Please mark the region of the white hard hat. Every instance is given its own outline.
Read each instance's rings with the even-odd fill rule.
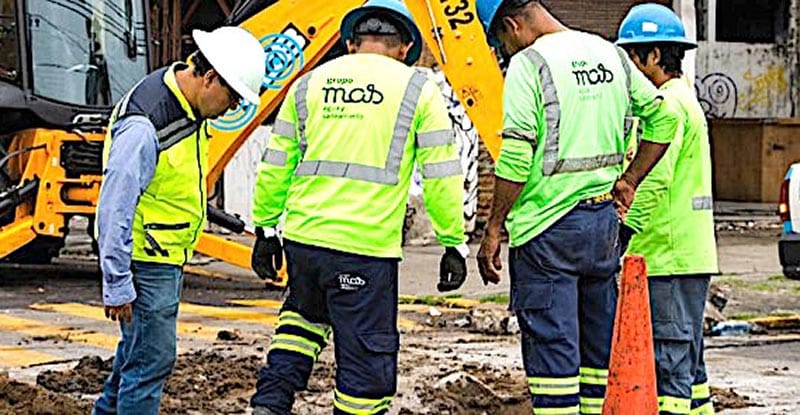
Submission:
[[[259,41],[249,32],[243,28],[231,26],[224,26],[209,32],[198,30],[192,30],[192,36],[199,49],[211,65],[234,91],[251,104],[259,105],[260,90],[266,69],[266,55]]]

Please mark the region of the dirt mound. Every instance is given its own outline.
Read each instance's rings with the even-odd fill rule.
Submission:
[[[719,411],[725,409],[737,409],[751,407],[760,405],[750,400],[751,399],[747,396],[740,395],[731,388],[726,389],[722,388],[711,387],[712,401],[713,401],[715,410]]]
[[[89,413],[91,402],[82,400],[78,400],[64,394],[53,393],[41,388],[14,381],[10,381],[6,378],[0,376],[0,414],[31,415],[61,415],[84,414]]]
[[[249,398],[255,388],[255,383],[258,370],[262,363],[262,357],[254,355],[239,357],[228,357],[216,352],[198,351],[180,356],[174,370],[165,387],[161,408],[161,414],[183,414],[190,412],[225,414],[244,412],[249,405]]]
[[[423,410],[404,408],[400,408],[400,414],[406,415],[417,414],[472,415],[495,414],[522,415],[531,413],[530,401],[526,392],[527,388],[524,379],[519,376],[512,376],[509,372],[489,371],[480,371],[469,373],[458,371],[438,379],[425,379],[417,384],[414,389],[421,401]]]
[[[84,356],[72,370],[62,371],[55,371],[47,370],[39,374],[36,379],[37,384],[53,392],[68,393],[72,393],[93,394],[101,392],[105,380],[112,368],[113,359],[104,360],[98,356]]]

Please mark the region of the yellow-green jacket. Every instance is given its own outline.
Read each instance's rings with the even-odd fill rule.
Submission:
[[[253,207],[255,226],[276,227],[282,212],[286,212],[284,238],[304,244],[375,257],[402,257],[401,234],[413,164],[417,163],[423,176],[423,197],[437,237],[443,246],[457,246],[465,241],[461,202],[463,179],[453,133],[444,102],[436,85],[423,74],[393,59],[378,54],[352,54],[335,59],[306,74],[292,85],[278,115],[258,172]]]
[[[628,252],[645,256],[649,276],[662,276],[718,273],[717,253],[713,218],[712,171],[708,131],[706,118],[692,90],[683,79],[673,79],[662,85],[659,90],[673,98],[680,108],[679,128],[667,152],[637,189],[633,205],[629,211],[625,223],[637,232],[631,239]]]

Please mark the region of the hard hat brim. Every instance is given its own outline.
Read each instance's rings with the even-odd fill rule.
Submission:
[[[222,77],[229,86],[247,102],[254,105],[260,105],[260,97],[258,92],[252,90],[245,85],[233,74],[225,74],[226,65],[222,65],[222,62],[215,62],[218,58],[212,54],[210,56],[205,50],[212,50],[213,39],[210,33],[195,29],[192,32],[192,36],[198,48],[218,74]]]
[[[644,38],[640,37],[635,39],[618,39],[615,43],[619,46],[654,43],[675,43],[684,46],[688,50],[693,49],[698,47],[697,43],[692,41],[687,38],[664,37],[660,36],[653,36]]]
[[[342,21],[340,28],[340,35],[344,43],[347,39],[352,41],[355,23],[368,13],[379,12],[387,12],[393,15],[411,35],[413,44],[406,57],[404,63],[410,65],[414,63],[419,59],[422,49],[422,40],[421,35],[416,25],[409,21],[407,17],[393,10],[384,7],[376,6],[365,6],[352,10],[346,14]]]

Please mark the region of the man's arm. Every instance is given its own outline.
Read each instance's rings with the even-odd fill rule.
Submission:
[[[257,172],[252,211],[254,224],[259,227],[274,228],[278,223],[285,206],[289,188],[297,165],[300,161],[302,156],[299,143],[301,138],[299,130],[297,113],[295,104],[296,82],[289,90],[276,118],[271,135]]]
[[[636,233],[644,231],[647,227],[655,210],[662,202],[673,180],[675,169],[682,144],[684,127],[682,121],[677,129],[676,135],[665,154],[646,177],[642,181],[636,191],[636,197],[628,212],[624,223]]]
[[[101,270],[103,275],[103,301],[105,305],[114,307],[132,303],[136,297],[132,279],[131,265],[132,245],[132,224],[139,197],[149,185],[155,171],[157,160],[158,143],[155,129],[150,121],[144,116],[129,116],[115,123],[111,130],[112,138],[98,202],[97,214],[98,240]],[[130,191],[137,188],[138,192]]]
[[[440,243],[446,247],[458,247],[464,258],[467,253],[465,244],[466,240],[463,213],[463,186],[464,180],[453,129],[447,112],[447,108],[438,87],[431,81],[427,81],[422,89],[415,121],[415,158],[423,179],[423,199],[435,233]]]
[[[540,128],[540,119],[539,114],[542,107],[539,81],[537,76],[531,76],[537,72],[530,60],[519,54],[512,58],[507,71],[504,89],[504,101],[503,140],[495,171],[496,177],[492,210],[478,256],[479,270],[485,282],[499,283],[501,276],[502,264],[500,258],[500,234],[504,223],[511,209],[530,178],[535,150],[537,146]]]
[[[639,71],[635,68],[626,53],[620,49],[620,57],[623,64],[629,68],[631,105],[633,115],[639,117],[643,124],[643,134],[636,156],[615,186],[614,191],[618,207],[623,215],[631,205],[636,189],[642,181],[663,156],[676,133],[679,123],[679,111],[673,97],[666,96],[656,89],[654,85]]]

